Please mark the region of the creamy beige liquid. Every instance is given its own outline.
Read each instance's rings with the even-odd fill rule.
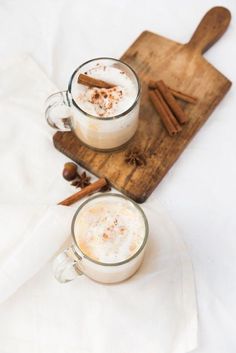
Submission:
[[[145,235],[145,225],[143,217],[140,211],[135,207],[133,203],[128,200],[117,197],[108,197],[104,196],[94,200],[87,204],[83,208],[79,213],[76,219],[74,229],[76,241],[81,251],[91,259],[104,263],[117,263],[129,259],[139,250],[143,243]]]
[[[138,92],[138,87],[137,82],[132,79],[125,72],[118,68],[101,63],[81,73],[86,74],[94,78],[102,80],[115,85],[115,87],[107,89],[92,87],[88,87],[77,82],[79,73],[73,78],[71,94],[79,109],[73,106],[72,120],[73,130],[76,136],[83,142],[90,147],[103,150],[115,149],[123,145],[132,138],[136,131],[138,124],[139,102],[131,109],[137,98]]]

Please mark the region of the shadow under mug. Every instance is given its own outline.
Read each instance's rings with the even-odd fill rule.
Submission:
[[[73,73],[69,82],[68,90],[56,93],[47,98],[45,116],[49,125],[59,131],[73,131],[79,140],[90,148],[101,151],[110,151],[118,149],[126,144],[134,135],[137,129],[139,112],[140,98],[141,89],[140,82],[136,73],[128,64],[116,59],[103,57],[90,60],[78,67]],[[76,101],[76,95],[74,87],[77,83],[78,76],[94,68],[99,65],[106,67],[113,67],[125,73],[132,82],[135,89],[135,97],[131,106],[126,110],[120,114],[107,117],[99,117],[88,113],[81,108]]]
[[[72,239],[72,245],[66,249],[54,259],[53,266],[54,277],[61,283],[65,283],[74,279],[78,276],[83,274],[100,283],[115,283],[123,281],[133,275],[137,271],[141,264],[143,259],[149,232],[148,223],[146,216],[140,206],[130,199],[122,195],[113,193],[104,193],[92,197],[85,201],[77,210],[73,218],[71,227]],[[137,209],[139,211],[144,222],[145,230],[144,238],[140,247],[135,254],[134,254],[129,258],[121,262],[111,263],[105,263],[94,260],[82,252],[76,240],[75,231],[75,222],[78,215],[84,207],[84,206],[98,198],[108,198],[110,197],[122,198],[122,199],[132,203]]]

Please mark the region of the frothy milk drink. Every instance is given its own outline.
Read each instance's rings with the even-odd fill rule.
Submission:
[[[71,92],[74,101],[81,111],[81,113],[77,112],[73,123],[75,134],[87,145],[103,149],[112,149],[125,143],[133,136],[137,128],[138,120],[138,115],[139,105],[133,109],[129,109],[133,106],[137,97],[137,84],[122,70],[113,66],[107,66],[103,64],[99,64],[84,72],[88,76],[114,84],[113,88],[103,88],[91,87],[78,83],[78,75],[75,75],[72,83]],[[87,119],[82,113],[87,114]],[[106,119],[107,123],[103,124]]]
[[[99,280],[106,281],[102,276],[106,276],[106,271],[109,270],[109,282],[117,282],[128,277],[136,271],[141,263],[144,252],[141,252],[145,237],[146,231],[146,225],[142,214],[138,208],[130,201],[126,199],[113,196],[108,197],[104,196],[95,199],[83,207],[77,216],[74,223],[74,232],[76,243],[83,254],[92,260],[89,269],[86,263],[86,270],[89,277]],[[104,266],[104,270],[99,269],[99,275],[94,263],[109,264],[115,265],[124,262],[124,266],[114,266],[109,269]],[[112,268],[112,276],[110,276]],[[132,261],[127,260],[132,259]]]

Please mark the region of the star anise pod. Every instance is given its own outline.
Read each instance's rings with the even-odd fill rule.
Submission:
[[[125,162],[131,165],[140,166],[142,166],[146,164],[145,156],[144,153],[140,152],[137,148],[134,148],[126,153],[125,158]]]
[[[86,171],[82,172],[82,174],[77,173],[77,177],[71,184],[71,185],[77,187],[75,188],[79,188],[80,187],[81,189],[91,184],[90,181],[91,177],[87,176],[86,172],[84,172]]]
[[[73,186],[78,187],[80,186],[77,186],[79,181],[77,178],[76,179],[75,178],[71,184]]]

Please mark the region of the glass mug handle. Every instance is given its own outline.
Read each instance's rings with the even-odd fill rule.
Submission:
[[[71,112],[69,100],[68,95],[68,91],[62,91],[51,95],[47,98],[46,103],[45,117],[47,121],[48,124],[53,128],[60,131],[71,131]]]
[[[53,262],[53,272],[56,279],[61,283],[65,283],[71,281],[77,277],[78,276],[83,274],[83,273],[79,268],[77,263],[83,259],[75,252],[73,245],[72,246],[66,249],[55,258]]]

